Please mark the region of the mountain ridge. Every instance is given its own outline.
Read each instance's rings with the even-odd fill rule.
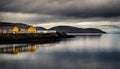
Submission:
[[[56,26],[49,29],[50,30],[54,30],[62,32],[73,33],[107,33],[99,29],[93,28],[81,28],[70,26]]]

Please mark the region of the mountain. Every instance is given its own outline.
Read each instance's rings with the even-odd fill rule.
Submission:
[[[23,23],[17,23],[5,22],[0,22],[0,27],[9,26],[31,26]]]
[[[48,30],[42,27],[36,27],[37,30]]]
[[[80,28],[69,26],[55,26],[57,27],[53,27],[48,30],[55,30],[61,32],[74,33],[107,33],[99,29],[93,28]]]

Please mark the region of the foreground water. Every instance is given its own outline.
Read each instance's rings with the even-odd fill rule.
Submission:
[[[73,38],[67,39],[57,42],[45,44],[18,44],[0,45],[0,69],[119,69],[120,67],[120,34],[103,34],[105,35],[93,36],[80,36]]]

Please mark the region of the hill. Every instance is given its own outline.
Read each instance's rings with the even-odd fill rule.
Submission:
[[[42,27],[36,27],[37,30],[48,30]]]
[[[74,33],[107,33],[99,29],[93,28],[80,28],[69,26],[57,26],[55,27],[50,28],[50,30],[55,30],[61,32]]]
[[[0,22],[0,27],[9,26],[31,26],[26,24],[20,23],[16,23],[4,22]]]

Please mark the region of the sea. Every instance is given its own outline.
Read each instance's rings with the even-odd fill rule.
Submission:
[[[59,41],[54,42],[50,43],[36,44],[32,43],[24,44],[0,44],[0,69],[120,69],[120,34],[112,34],[88,35],[78,35],[77,33],[77,36],[73,38],[66,38]]]

